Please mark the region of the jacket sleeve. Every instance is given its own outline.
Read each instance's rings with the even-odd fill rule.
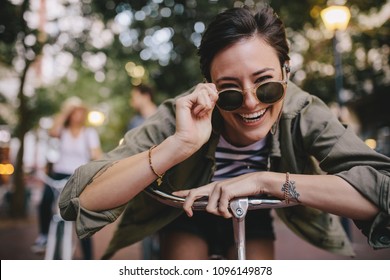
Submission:
[[[123,211],[126,205],[120,206],[114,209],[107,209],[106,211],[96,212],[87,210],[80,205],[79,196],[88,184],[90,184],[100,173],[105,171],[117,161],[122,159],[149,149],[152,145],[156,145],[160,143],[175,131],[174,109],[174,100],[168,100],[159,107],[158,112],[143,123],[140,127],[130,130],[125,134],[124,141],[116,148],[105,155],[104,159],[91,162],[79,167],[71,177],[65,186],[60,196],[59,205],[61,216],[66,220],[71,220],[76,221],[76,232],[80,238],[92,235],[106,225],[115,221]]]
[[[310,106],[306,106],[301,112],[300,127],[305,148],[319,161],[321,169],[330,174],[333,174],[342,178],[348,182],[365,197],[376,205],[379,209],[379,213],[373,221],[367,222],[355,221],[356,224],[369,239],[369,243],[372,247],[377,248],[390,247],[390,159],[382,154],[376,152],[367,146],[350,128],[346,128],[335,118],[330,110],[318,98],[313,97]]]

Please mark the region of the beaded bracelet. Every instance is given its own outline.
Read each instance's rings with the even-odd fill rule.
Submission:
[[[289,172],[287,172],[286,175],[286,181],[284,185],[284,199],[286,204],[289,204],[290,201],[289,200],[288,192],[289,188],[290,181],[289,180]]]
[[[154,145],[149,149],[148,153],[149,165],[152,171],[158,178],[157,179],[157,183],[159,187],[162,183],[163,175],[164,177],[165,173],[159,174],[156,172],[153,166],[152,162],[152,158],[151,154],[152,150],[158,145]]]

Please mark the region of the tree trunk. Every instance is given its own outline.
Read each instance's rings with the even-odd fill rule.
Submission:
[[[26,209],[28,196],[27,195],[27,191],[25,186],[23,156],[24,158],[24,140],[25,136],[29,129],[28,124],[28,110],[26,102],[26,97],[24,94],[24,88],[26,77],[27,72],[32,62],[26,60],[26,65],[21,77],[21,81],[19,90],[18,94],[18,98],[20,103],[18,109],[19,121],[17,133],[17,137],[20,144],[19,149],[17,153],[15,165],[15,171],[13,176],[12,191],[10,207],[10,215],[13,217],[25,217],[27,213]]]
[[[28,196],[26,191],[23,168],[24,141],[18,137],[21,144],[19,150],[17,154],[15,166],[15,171],[13,175],[13,185],[11,198],[10,205],[10,216],[17,218],[25,217],[27,213],[26,209]]]

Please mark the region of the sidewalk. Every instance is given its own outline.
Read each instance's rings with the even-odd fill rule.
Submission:
[[[2,208],[0,208],[0,260],[41,260],[45,256],[35,254],[31,252],[30,248],[36,238],[38,229],[36,214],[36,208],[38,195],[36,193],[32,197],[29,214],[28,218],[15,220],[6,217],[5,213],[1,213]],[[294,234],[276,217],[274,223],[276,238],[275,246],[276,252],[276,259],[283,260],[343,260],[352,258],[332,254],[317,248],[302,240]],[[374,250],[368,246],[366,239],[352,223],[351,223],[353,244],[356,254],[355,259],[374,260],[390,260],[390,249]],[[107,226],[93,236],[94,250],[94,259],[100,259],[115,229],[116,223]],[[129,260],[142,259],[141,244],[137,243],[118,252],[112,259]],[[81,259],[81,254],[78,247],[76,251],[75,259]]]

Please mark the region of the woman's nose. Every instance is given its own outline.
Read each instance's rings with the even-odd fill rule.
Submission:
[[[255,108],[259,103],[258,99],[257,98],[253,92],[253,89],[247,89],[245,93],[244,98],[243,107],[250,110]]]

